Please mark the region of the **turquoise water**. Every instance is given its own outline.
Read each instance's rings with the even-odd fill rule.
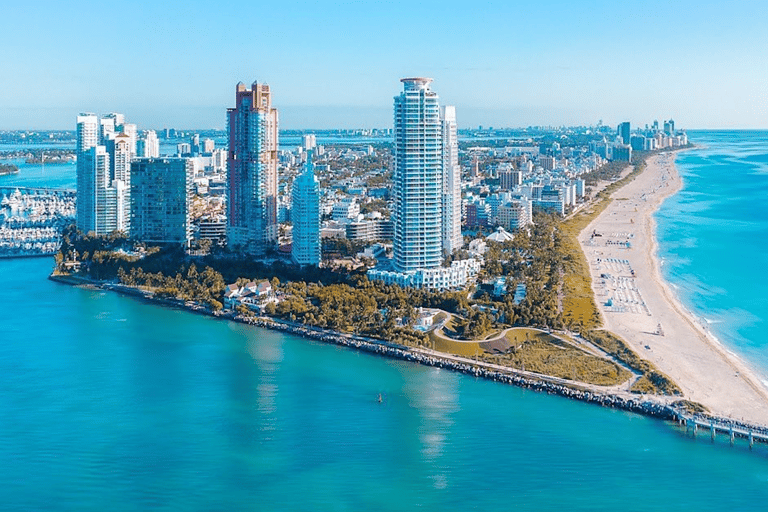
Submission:
[[[149,304],[115,294],[71,287],[45,280],[52,264],[50,259],[0,260],[0,462],[0,508],[7,510],[473,510],[745,510],[760,510],[768,500],[768,448],[759,446],[751,453],[742,442],[731,448],[724,437],[690,439],[668,423],[416,365]],[[693,259],[686,254],[687,271],[697,276]]]
[[[0,347],[0,502],[9,510],[134,510],[138,509],[367,510],[509,508],[548,510],[668,510],[681,505],[706,510],[749,510],[768,499],[768,450],[760,447],[752,454],[743,445],[731,449],[723,437],[713,445],[707,440],[692,441],[664,422],[357,352],[347,349],[146,304],[110,293],[80,289],[45,280],[51,262],[40,259],[0,261],[0,286],[6,306],[0,310],[3,342]]]
[[[662,272],[688,308],[706,323],[713,334],[727,346],[743,356],[764,376],[768,375],[768,339],[765,322],[768,318],[768,297],[766,293],[768,260],[768,131],[708,132],[701,131],[688,134],[700,148],[679,154],[677,164],[685,186],[680,193],[667,200],[657,214],[660,255],[663,259]]]
[[[58,164],[27,164],[24,159],[2,159],[0,163],[16,165],[19,169],[18,174],[0,176],[0,188],[13,187],[46,187],[60,189],[76,189],[76,164],[73,162]]]

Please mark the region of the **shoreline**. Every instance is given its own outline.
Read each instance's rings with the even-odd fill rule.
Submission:
[[[685,398],[705,405],[712,415],[768,425],[768,392],[755,370],[715,338],[683,304],[661,273],[654,215],[664,201],[682,188],[682,181],[675,165],[677,152],[650,156],[645,170],[631,182],[613,193],[609,206],[583,230],[578,237],[589,266],[594,296],[603,321],[603,328],[621,336],[642,357],[651,361],[681,387]],[[602,234],[599,239],[590,235],[595,232]]]
[[[127,286],[101,282],[78,276],[51,274],[48,279],[61,283],[93,290],[110,291],[133,297],[153,305],[159,305],[219,319],[286,333],[299,337],[359,350],[375,355],[453,371],[480,378],[545,393],[670,421],[680,421],[684,413],[671,406],[681,397],[662,397],[603,390],[597,386],[478,361],[421,347],[412,347],[376,339],[265,317],[245,317],[234,312],[214,313],[204,307],[177,299],[154,298],[150,292]],[[768,426],[754,425],[755,430],[764,430],[768,435]]]
[[[162,299],[153,297],[151,292],[127,286],[100,282],[77,276],[50,274],[49,279],[64,284],[83,287],[87,289],[109,291],[128,296],[156,305],[289,334],[298,337],[363,351],[370,354],[456,372],[482,379],[592,404],[638,414],[685,426],[685,434],[689,431],[689,422],[697,420],[703,429],[713,422],[720,432],[729,424],[744,431],[735,433],[735,437],[747,439],[750,431],[764,436],[755,438],[755,442],[768,443],[768,425],[756,423],[734,421],[727,417],[686,412],[680,403],[681,397],[636,394],[609,389],[578,382],[473,360],[420,347],[411,347],[381,340],[265,317],[245,317],[234,312],[214,313],[202,306],[177,299]]]

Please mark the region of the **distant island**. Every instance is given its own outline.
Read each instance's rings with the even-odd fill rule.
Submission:
[[[19,172],[19,168],[15,165],[9,164],[0,164],[0,176],[17,174]]]
[[[24,159],[26,164],[64,164],[69,163],[75,160],[75,154],[73,150],[67,149],[55,149],[50,148],[44,149],[34,148],[36,149],[27,149],[9,150],[0,152],[0,159]]]

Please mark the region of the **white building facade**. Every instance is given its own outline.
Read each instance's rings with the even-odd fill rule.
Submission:
[[[394,204],[392,213],[393,229],[393,251],[392,270],[384,268],[373,269],[368,272],[369,278],[401,286],[442,290],[463,288],[479,267],[477,260],[456,261],[449,267],[442,267],[443,257],[462,246],[460,174],[455,107],[440,109],[438,95],[430,89],[431,78],[406,78],[401,80],[404,91],[394,99],[394,156],[393,191]]]
[[[437,94],[430,89],[431,78],[407,78],[402,80],[404,91],[394,100],[394,156],[395,166],[393,179],[394,205],[393,217],[394,223],[394,269],[399,272],[409,272],[440,267],[442,260],[442,179],[443,175],[442,128]]]
[[[444,254],[449,255],[463,246],[463,238],[461,232],[461,172],[458,159],[458,140],[455,107],[451,106],[446,106],[441,109],[442,132],[443,170],[442,225],[442,241]]]
[[[95,226],[96,192],[96,177],[92,167],[92,161],[89,154],[92,148],[98,145],[99,137],[99,120],[95,114],[83,113],[77,116],[76,168],[77,182],[76,224],[78,229],[85,233],[93,231]]]

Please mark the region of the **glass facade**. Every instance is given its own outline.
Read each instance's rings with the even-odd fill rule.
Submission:
[[[320,225],[320,211],[319,207],[320,197],[319,183],[314,173],[314,168],[312,162],[312,152],[308,151],[306,170],[294,180],[292,195],[292,220],[293,224],[292,243],[292,255],[295,262],[301,265],[319,265],[321,256]]]
[[[271,107],[271,93],[268,85],[254,83],[249,90],[241,82],[236,88],[236,107],[228,110],[229,122],[228,189],[228,243],[253,254],[262,255],[270,248],[275,248],[277,243],[277,168],[278,122],[277,110]]]

